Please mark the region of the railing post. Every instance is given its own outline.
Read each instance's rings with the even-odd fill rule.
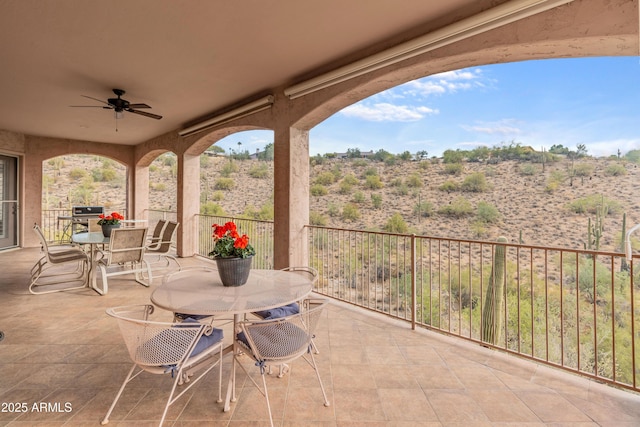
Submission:
[[[412,330],[416,329],[417,294],[416,289],[416,269],[417,271],[416,262],[416,235],[412,233],[411,238],[411,326]]]

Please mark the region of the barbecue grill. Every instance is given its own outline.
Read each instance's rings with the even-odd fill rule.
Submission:
[[[88,219],[97,219],[102,214],[104,214],[104,207],[100,206],[74,206],[72,209],[71,226],[72,230],[72,234],[76,233],[76,227],[79,225],[86,227],[88,227]]]

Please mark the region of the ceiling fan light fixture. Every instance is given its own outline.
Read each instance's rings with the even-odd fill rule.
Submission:
[[[122,111],[118,111],[114,110],[115,120],[122,119],[124,118],[124,112]]]

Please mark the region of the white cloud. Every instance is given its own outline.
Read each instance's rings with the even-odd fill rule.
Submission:
[[[406,84],[399,87],[407,93],[416,96],[427,96],[435,94],[439,95],[450,92],[469,90],[478,87],[485,87],[484,78],[480,69],[473,70],[465,69],[445,72],[426,77],[406,83]]]
[[[438,114],[438,110],[423,106],[417,106],[395,105],[387,103],[377,103],[369,106],[361,102],[342,109],[340,113],[348,117],[354,117],[369,121],[382,122],[382,121],[401,122],[411,122],[420,120],[428,115],[434,114]]]
[[[474,125],[462,125],[461,127],[468,132],[488,134],[489,135],[512,135],[521,134],[521,129],[515,125],[514,121],[510,120],[504,120],[496,122],[482,123]]]

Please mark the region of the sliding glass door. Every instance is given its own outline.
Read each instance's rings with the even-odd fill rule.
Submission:
[[[17,215],[18,211],[17,192],[17,158],[0,155],[0,250],[17,246]]]

